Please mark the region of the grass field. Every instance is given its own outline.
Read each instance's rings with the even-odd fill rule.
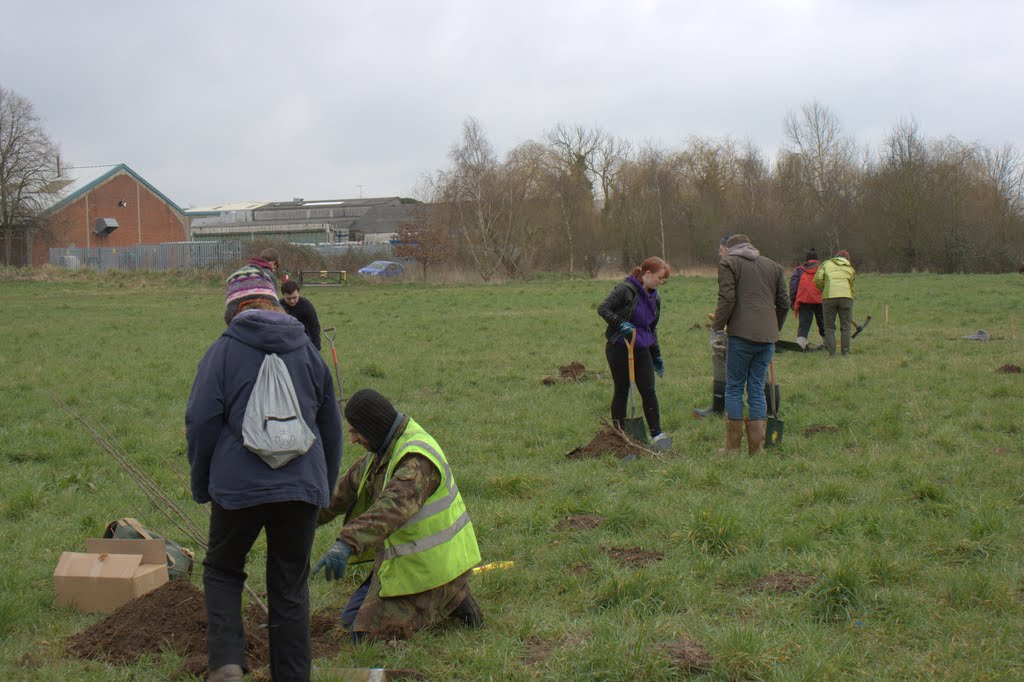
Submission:
[[[596,306],[614,282],[540,279],[527,284],[437,286],[406,282],[306,290],[325,326],[336,325],[345,392],[375,387],[422,424],[443,444],[473,519],[485,561],[513,560],[516,566],[475,576],[473,588],[487,620],[481,631],[453,627],[417,634],[405,644],[346,647],[336,659],[315,664],[418,669],[430,679],[1019,679],[1024,677],[1024,374],[996,372],[1005,364],[1024,365],[1024,276],[860,276],[854,318],[874,317],[847,358],[781,352],[777,357],[786,433],[782,448],[761,457],[712,458],[725,433],[721,420],[694,420],[690,410],[710,400],[710,356],[704,322],[716,299],[711,278],[673,277],[663,288],[662,347],[668,372],[658,386],[664,425],[677,447],[663,458],[570,460],[564,454],[596,434],[611,396]],[[48,395],[53,390],[112,438],[201,521],[206,517],[186,494],[183,410],[199,358],[223,329],[221,287],[174,276],[116,274],[52,281],[0,281],[3,323],[0,429],[0,678],[7,680],[143,680],[167,678],[179,663],[174,656],[146,659],[129,669],[66,658],[62,641],[99,618],[53,605],[52,571],[62,550],[79,550],[112,519],[130,515],[174,537],[167,521],[113,461]],[[313,607],[342,606],[362,576],[357,569],[339,587],[312,581]],[[580,384],[542,385],[541,379],[576,359],[603,376]],[[814,583],[790,592],[754,589],[760,580],[783,572],[813,577]],[[663,560],[640,566],[622,565],[611,556],[615,547],[662,553]],[[700,670],[686,667],[685,651],[696,642],[713,658]],[[564,528],[563,519],[584,513],[604,518],[591,530]],[[262,555],[258,549],[249,564],[252,585],[262,590]],[[313,553],[327,550],[338,529],[321,530]],[[959,339],[981,328],[994,337],[987,343]],[[835,432],[804,433],[813,426],[836,426]],[[360,454],[347,445],[343,467]],[[796,337],[791,317],[783,338]]]

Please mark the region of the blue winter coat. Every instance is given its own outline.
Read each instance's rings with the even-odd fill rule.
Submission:
[[[236,315],[222,336],[211,345],[199,365],[186,410],[185,420],[193,499],[200,503],[212,501],[226,509],[240,509],[268,503],[300,501],[323,507],[328,507],[339,471],[343,441],[341,416],[328,366],[309,341],[302,323],[284,313],[251,309]],[[242,423],[247,404],[264,358],[267,353],[277,353],[289,370],[304,420],[316,436],[316,441],[308,452],[277,469],[272,469],[242,444]]]

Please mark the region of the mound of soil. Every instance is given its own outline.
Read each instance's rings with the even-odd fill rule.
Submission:
[[[757,579],[754,584],[753,589],[757,591],[782,592],[795,592],[804,589],[813,585],[818,580],[814,576],[788,571],[783,571],[776,573],[767,575]]]
[[[839,427],[832,425],[813,425],[806,428],[804,432],[805,435],[812,435],[818,433],[834,433],[840,431]]]
[[[117,664],[132,664],[143,655],[170,652],[178,653],[184,660],[178,672],[181,677],[195,676],[201,678],[205,675],[207,666],[206,616],[203,592],[186,581],[173,581],[127,604],[83,631],[68,638],[66,648],[69,654],[82,659],[101,660]],[[250,604],[242,618],[246,636],[246,653],[252,672],[250,679],[269,679],[269,644],[266,626],[266,614],[255,604]],[[311,615],[310,626],[314,659],[334,656],[348,639],[343,629],[337,626],[337,609],[325,609]]]
[[[631,454],[635,456],[647,450],[643,445],[631,439],[622,431],[611,426],[606,426],[599,431],[590,442],[583,446],[578,447],[567,453],[566,457],[573,459],[596,459],[607,453],[622,459]]]
[[[605,518],[598,515],[588,514],[567,517],[559,521],[556,525],[556,530],[565,530],[569,529],[576,530],[591,530],[602,524]]]
[[[713,658],[703,645],[693,640],[684,638],[680,640],[658,644],[652,648],[666,657],[672,667],[684,672],[695,673],[707,670],[713,662]]]
[[[628,567],[640,567],[655,563],[664,559],[664,553],[657,551],[646,551],[639,547],[628,548],[616,547],[603,548],[606,554],[621,565]]]
[[[1009,374],[1018,374],[1022,372],[1022,367],[1011,364],[1006,364],[996,370],[998,373]]]
[[[557,377],[553,376],[545,376],[542,380],[543,385],[549,385],[560,382],[567,383],[578,383],[593,378],[599,378],[600,375],[588,373],[584,365],[577,361],[573,360],[567,365],[559,367],[559,374]]]

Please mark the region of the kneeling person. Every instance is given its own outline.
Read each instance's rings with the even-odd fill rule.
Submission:
[[[473,526],[446,459],[438,443],[412,419],[398,412],[383,395],[365,388],[350,396],[344,414],[350,425],[350,440],[365,447],[368,453],[339,478],[329,507],[319,511],[319,526],[345,513],[345,522],[334,545],[315,566],[314,573],[324,570],[327,580],[341,580],[348,563],[373,561],[373,569],[342,612],[341,623],[350,629],[353,639],[402,637],[452,616],[475,628],[483,623],[481,613],[470,593],[468,573],[481,560]]]

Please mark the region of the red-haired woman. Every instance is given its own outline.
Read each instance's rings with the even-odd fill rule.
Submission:
[[[629,388],[628,351],[625,340],[635,336],[634,357],[636,384],[642,400],[644,414],[652,439],[653,448],[662,449],[671,447],[672,441],[661,429],[659,406],[655,390],[655,375],[664,376],[664,364],[657,337],[657,325],[660,317],[661,301],[657,289],[670,275],[670,266],[659,257],[649,257],[632,270],[631,274],[618,284],[598,307],[598,313],[608,324],[606,331],[606,355],[614,385],[611,413],[613,423],[621,429],[625,418]]]

